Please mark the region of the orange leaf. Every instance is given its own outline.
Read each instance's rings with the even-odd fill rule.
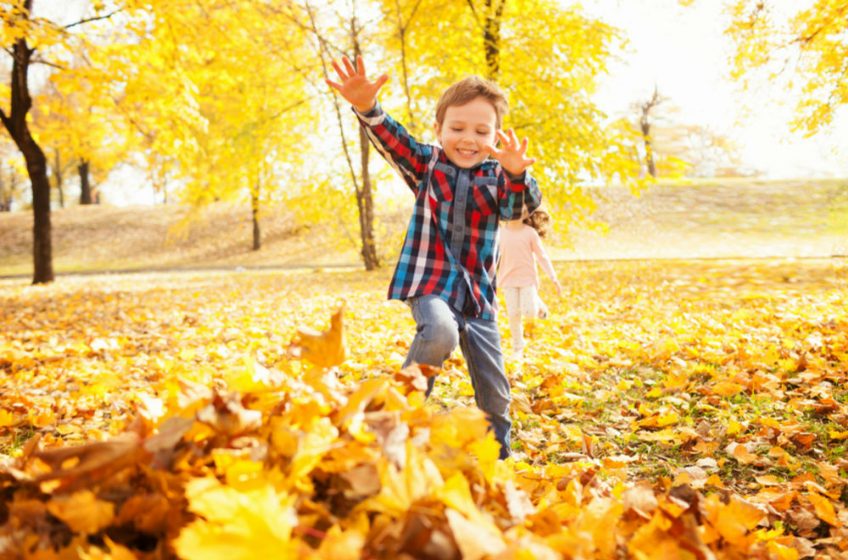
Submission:
[[[826,498],[815,493],[811,493],[807,495],[807,497],[813,505],[816,516],[834,527],[840,527],[841,525],[837,518],[836,512],[832,502]]]
[[[96,533],[110,524],[114,518],[114,503],[98,500],[92,491],[84,490],[67,496],[55,497],[47,504],[48,511],[67,525],[72,531],[87,534]]]
[[[347,353],[344,340],[343,315],[345,306],[343,303],[336,312],[332,315],[330,328],[326,331],[321,332],[306,328],[299,328],[297,334],[292,342],[291,349],[302,358],[307,360],[319,368],[329,368],[343,363]]]

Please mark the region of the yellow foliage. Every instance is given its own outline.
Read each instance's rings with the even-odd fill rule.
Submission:
[[[181,530],[174,547],[181,558],[234,560],[262,557],[292,557],[296,555],[297,545],[291,538],[292,529],[297,523],[297,516],[293,507],[296,497],[279,492],[269,483],[258,483],[253,488],[241,490],[221,485],[216,479],[201,478],[190,481],[186,490],[190,510],[202,517]]]

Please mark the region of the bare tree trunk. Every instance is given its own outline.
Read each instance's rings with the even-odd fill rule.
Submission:
[[[348,148],[341,110],[337,99],[333,95],[333,106],[340,136],[342,149],[344,153],[356,199],[359,217],[361,253],[366,270],[373,270],[380,267],[378,260],[373,228],[374,224],[373,199],[368,163],[370,150],[370,144],[364,132],[360,126],[360,154],[361,170],[359,176],[355,169],[352,156]],[[328,61],[332,56],[327,46],[327,42],[320,32],[316,23],[314,11],[308,0],[305,4],[309,18],[309,25],[302,26],[307,29],[315,36],[317,43],[316,49],[321,62],[323,75],[325,79],[329,78],[328,68]],[[353,46],[354,56],[361,54],[361,49],[358,38],[357,18],[354,12],[350,20],[350,30]],[[360,178],[364,185],[360,188],[359,183]],[[354,9],[356,4],[351,4]]]
[[[359,129],[360,143],[360,171],[362,182],[362,188],[356,190],[357,203],[359,211],[361,239],[361,252],[366,270],[370,271],[379,268],[380,264],[378,259],[374,234],[374,207],[369,167],[370,151],[370,142],[364,129],[360,125]],[[354,14],[351,20],[351,34],[355,56],[361,56],[361,48],[358,37],[357,20]]]
[[[26,117],[32,105],[32,100],[28,87],[28,70],[34,50],[27,45],[26,38],[22,37],[14,43],[12,52],[13,60],[10,96],[10,110],[8,115],[0,109],[0,119],[24,156],[32,190],[33,210],[33,251],[34,269],[33,284],[49,283],[55,279],[52,263],[52,250],[50,208],[50,186],[47,174],[47,162],[43,151],[31,135]],[[26,0],[22,3],[24,9],[19,17],[28,18],[32,8],[33,0]]]
[[[255,188],[251,190],[251,204],[253,233],[253,251],[258,251],[261,247],[261,235],[259,219],[260,201],[260,185],[258,179],[255,184]]]
[[[59,150],[54,148],[54,169],[53,167],[56,187],[59,197],[59,202],[60,208],[64,208],[65,204],[63,188],[63,177],[61,165],[61,155]]]
[[[82,160],[78,166],[78,170],[80,181],[80,205],[89,205],[93,204],[92,190],[90,182],[90,163],[86,160]]]
[[[650,134],[651,125],[647,118],[648,114],[644,114],[640,120],[640,126],[643,138],[647,171],[652,177],[656,178],[657,174],[654,158],[652,142]]]
[[[376,248],[376,243],[374,235],[374,209],[369,168],[370,142],[364,129],[360,127],[361,166],[362,188],[357,191],[357,203],[359,207],[361,239],[362,246],[361,251],[366,270],[376,270],[380,265]]]
[[[651,98],[640,106],[640,120],[639,122],[644,144],[645,152],[645,157],[647,172],[654,178],[658,177],[654,155],[654,149],[651,134],[651,129],[652,125],[651,120],[652,116],[651,114],[653,110],[666,100],[660,95],[656,86]]]

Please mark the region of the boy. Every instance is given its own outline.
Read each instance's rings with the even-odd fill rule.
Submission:
[[[377,103],[376,94],[388,78],[384,73],[374,81],[367,79],[362,57],[357,57],[356,66],[345,56],[340,63],[332,62],[340,80],[326,82],[351,104],[373,145],[399,173],[416,196],[415,207],[389,291],[389,298],[407,301],[416,323],[416,334],[403,367],[415,363],[440,367],[459,343],[466,360],[478,407],[487,414],[505,459],[510,453],[509,384],[505,374],[499,333],[496,322],[495,283],[496,243],[499,219],[519,219],[524,205],[533,210],[541,203],[541,192],[527,170],[535,160],[525,156],[528,139],[519,142],[513,129],[506,133],[499,128],[508,106],[504,95],[495,84],[473,76],[448,87],[437,104],[435,130],[440,146],[419,144],[404,128],[387,115]],[[427,395],[432,391],[434,379],[429,378]],[[496,137],[503,143],[503,149],[495,148]]]

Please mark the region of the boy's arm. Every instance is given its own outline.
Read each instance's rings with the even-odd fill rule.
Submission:
[[[521,218],[524,205],[526,205],[530,213],[541,205],[542,195],[535,179],[526,170],[516,177],[505,170],[501,172],[502,186],[499,208],[501,218],[505,220],[516,220]]]
[[[368,78],[364,62],[361,56],[357,56],[355,63],[346,57],[342,57],[341,61],[333,61],[333,66],[339,78],[338,82],[327,79],[326,83],[351,104],[369,138],[378,150],[400,174],[416,195],[419,182],[426,172],[428,162],[432,152],[432,147],[418,144],[404,128],[388,116],[382,109],[377,101],[377,93],[389,77],[384,73],[374,80]]]
[[[372,109],[362,114],[354,108],[355,113],[368,137],[377,150],[392,166],[401,176],[414,193],[418,193],[418,186],[427,172],[427,167],[433,152],[433,146],[419,143],[407,132],[405,128],[393,119],[376,103]]]
[[[501,166],[499,185],[500,189],[500,215],[503,220],[516,220],[521,218],[523,208],[525,204],[531,213],[541,204],[541,193],[534,178],[529,175],[529,167],[534,163],[536,159],[527,157],[528,139],[519,140],[513,128],[506,132],[498,130],[496,134],[502,145],[500,149],[493,145],[489,147],[491,156],[499,162]]]

